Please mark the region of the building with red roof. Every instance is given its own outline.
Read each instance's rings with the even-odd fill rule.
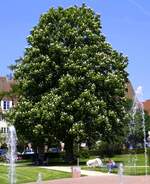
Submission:
[[[15,81],[12,79],[10,79],[6,77],[1,77],[0,75],[0,132],[3,133],[7,133],[7,124],[4,118],[3,119],[3,114],[12,107],[13,107],[14,104],[16,100],[16,98],[9,95],[10,91],[11,92],[13,84],[15,84]]]

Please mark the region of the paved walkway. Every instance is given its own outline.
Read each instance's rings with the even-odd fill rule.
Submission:
[[[43,167],[40,168],[50,169],[48,170],[54,170],[67,172],[71,172],[71,167],[69,166],[47,166]],[[109,175],[107,174],[109,173],[106,173],[95,171],[81,170],[81,175],[92,176],[96,176]],[[109,174],[110,175],[115,175],[113,174]]]
[[[60,179],[48,181],[42,181],[41,184],[149,184],[150,182],[150,176],[124,176],[120,178],[118,175],[105,173],[93,171],[81,170],[81,174],[86,175],[88,175],[83,177],[78,178],[74,178]],[[46,167],[41,167],[43,168],[51,170],[56,170],[68,172],[71,172],[71,168],[70,167],[60,166],[50,166]],[[32,184],[37,184],[35,183],[29,183]]]
[[[147,178],[144,176],[129,176],[123,177],[121,181],[120,182],[120,178],[118,176],[114,176],[110,175],[111,176],[87,176],[78,178],[74,178],[62,179],[49,181],[41,182],[41,184],[149,184],[150,182],[150,178],[148,175]],[[37,184],[35,183],[29,183],[32,184]]]

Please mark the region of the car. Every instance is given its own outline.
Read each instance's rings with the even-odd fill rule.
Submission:
[[[2,156],[6,155],[6,151],[7,153],[6,149],[0,149],[0,156]]]
[[[30,155],[34,154],[34,151],[32,150],[24,150],[26,151],[22,152],[22,155]]]
[[[49,152],[55,153],[59,153],[60,151],[60,149],[56,147],[51,147],[53,148],[49,148]]]

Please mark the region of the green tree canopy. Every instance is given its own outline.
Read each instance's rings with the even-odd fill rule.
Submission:
[[[123,54],[113,50],[110,44],[106,41],[104,36],[101,31],[100,16],[94,13],[94,11],[84,5],[80,7],[75,6],[70,8],[64,9],[60,7],[57,9],[52,8],[46,13],[41,16],[38,24],[33,29],[27,39],[29,45],[25,50],[24,56],[19,61],[14,68],[14,76],[18,83],[19,94],[20,98],[15,108],[9,113],[9,117],[14,123],[19,133],[24,134],[30,138],[36,137],[38,140],[47,136],[53,136],[66,143],[66,151],[71,152],[74,140],[85,141],[95,140],[97,138],[111,142],[116,140],[118,136],[123,136],[123,128],[126,121],[126,112],[124,105],[126,100],[125,95],[127,76],[126,68],[128,63],[127,58]]]

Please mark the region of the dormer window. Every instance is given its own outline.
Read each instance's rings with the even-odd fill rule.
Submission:
[[[6,101],[6,99],[3,104],[3,108],[4,110],[8,110],[10,107],[10,101]]]
[[[0,104],[1,102],[1,107],[2,113],[4,110],[4,112],[8,110],[12,107],[12,100],[4,99],[2,100],[1,100]]]

